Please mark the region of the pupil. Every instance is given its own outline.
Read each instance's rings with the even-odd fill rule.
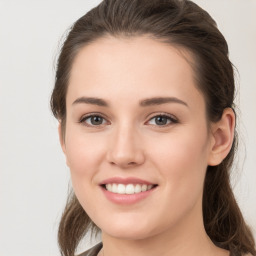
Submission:
[[[102,118],[98,116],[94,116],[91,118],[91,122],[93,125],[97,125],[102,124]]]
[[[160,116],[156,118],[156,124],[161,125],[165,125],[167,122],[167,118],[162,116]]]

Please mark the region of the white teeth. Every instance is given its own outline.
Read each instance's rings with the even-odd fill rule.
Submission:
[[[136,184],[134,193],[135,192],[136,193],[140,193],[141,191],[141,185],[137,184]]]
[[[129,184],[126,186],[125,193],[128,194],[134,194],[135,190],[134,185],[133,184]]]
[[[126,188],[125,190],[125,185],[123,184],[118,184],[117,187],[117,193],[121,194],[125,194]]]
[[[111,189],[112,185],[111,184],[107,184],[106,187],[106,188],[108,191],[112,191],[112,187]]]
[[[152,189],[153,185],[148,185],[147,187],[147,191],[148,190]]]
[[[147,189],[147,185],[143,184],[142,187],[142,192],[146,191]]]
[[[106,184],[106,186],[105,186],[107,190],[113,193],[124,194],[132,194],[144,192],[153,188],[153,185],[139,184],[133,185],[135,184],[126,184],[128,185],[121,184],[117,184],[113,183],[115,184]]]
[[[111,191],[114,193],[117,193],[118,189],[117,191],[117,184],[112,184],[112,190],[108,190]]]

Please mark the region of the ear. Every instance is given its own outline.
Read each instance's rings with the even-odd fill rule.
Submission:
[[[235,121],[235,115],[234,111],[230,108],[226,108],[223,112],[221,119],[217,122],[212,124],[211,127],[211,135],[212,139],[209,158],[208,161],[208,165],[213,166],[220,164],[223,161],[230,151],[233,141],[234,137]]]
[[[64,135],[62,128],[61,122],[59,122],[58,129],[59,139],[62,150],[66,158],[66,163],[68,167],[69,165],[66,154],[66,149],[65,138],[63,137]]]

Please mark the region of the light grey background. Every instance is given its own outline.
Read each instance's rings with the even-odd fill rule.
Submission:
[[[77,19],[101,1],[87,0],[51,0],[44,1],[20,0],[0,0],[0,256],[48,256],[59,255],[56,237],[58,223],[66,198],[69,180],[69,173],[59,145],[57,133],[57,123],[51,115],[49,105],[50,94],[53,86],[55,56],[57,55],[59,42],[66,29]],[[256,170],[255,166],[256,152],[256,49],[256,0],[197,0],[196,2],[206,9],[216,20],[221,30],[229,43],[231,59],[239,71],[237,82],[241,92],[237,95],[237,103],[240,107],[239,117],[240,121],[239,129],[242,133],[242,147],[239,153],[239,165],[234,172],[233,181],[237,198],[246,219],[256,232]]]

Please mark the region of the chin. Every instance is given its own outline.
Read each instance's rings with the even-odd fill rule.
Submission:
[[[101,230],[108,235],[117,239],[132,240],[142,240],[150,237],[155,235],[160,231],[153,228],[151,223],[142,223],[135,221],[132,224],[131,221],[123,221],[122,223],[118,222],[109,222],[102,226]]]
[[[102,232],[104,232],[110,236],[116,238],[116,239],[129,240],[142,240],[149,237],[149,233],[151,237],[152,236],[151,232],[144,230],[139,230],[129,229],[131,230],[123,229],[119,228],[119,230],[115,230],[111,229],[111,230],[109,229]]]

